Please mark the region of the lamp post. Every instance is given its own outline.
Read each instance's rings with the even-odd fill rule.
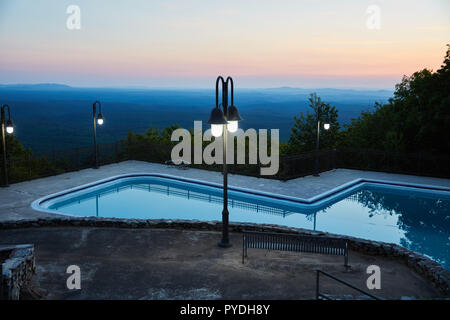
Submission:
[[[97,120],[98,125],[102,125],[104,122],[103,116],[101,112],[101,104],[98,100],[93,103],[93,121],[94,141],[94,169],[98,169],[99,168],[98,161],[98,150],[96,138],[96,120]],[[99,109],[98,117],[97,115],[96,108],[96,107],[98,103]],[[97,119],[96,119],[96,115],[97,117]]]
[[[3,180],[2,187],[7,187],[9,186],[8,179],[7,166],[6,147],[6,143],[5,128],[7,134],[12,134],[14,131],[14,126],[10,116],[10,109],[9,105],[6,104],[0,107],[0,114],[1,132],[2,140],[3,160],[3,164],[2,168]],[[8,119],[5,123],[5,109],[9,110],[8,111]]]
[[[314,172],[313,176],[317,176],[316,177],[320,176],[319,173],[319,147],[320,127],[321,119],[325,114],[324,129],[327,130],[330,128],[329,114],[327,109],[326,113],[324,112],[321,105],[319,105],[316,112],[317,126],[316,148],[315,153],[315,165]]]
[[[227,77],[226,82],[222,76],[219,76],[216,81],[216,106],[211,110],[210,118],[207,123],[211,125],[211,132],[214,137],[219,137],[223,134],[223,200],[222,223],[222,238],[218,245],[224,248],[230,247],[232,245],[229,238],[228,227],[229,220],[228,203],[228,195],[227,190],[228,186],[227,171],[227,161],[226,163],[227,155],[227,132],[235,132],[238,128],[238,121],[243,120],[240,116],[238,110],[234,104],[234,85],[231,77]],[[221,109],[219,103],[219,82],[222,86],[222,104],[223,112]],[[231,105],[228,105],[228,91],[229,85],[231,90]]]

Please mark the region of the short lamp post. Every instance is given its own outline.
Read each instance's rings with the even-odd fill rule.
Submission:
[[[319,105],[317,109],[316,115],[317,123],[317,133],[316,142],[315,159],[315,163],[314,172],[313,176],[317,176],[316,177],[320,176],[319,173],[319,146],[320,132],[320,128],[322,117],[325,117],[324,124],[324,129],[327,130],[330,128],[329,114],[328,111],[324,112],[322,108],[323,107]]]
[[[227,77],[226,82],[222,76],[219,76],[216,81],[216,104],[212,111],[211,110],[210,118],[207,123],[211,125],[211,134],[215,137],[219,137],[223,134],[223,200],[222,223],[222,240],[218,243],[219,247],[226,248],[231,247],[231,242],[229,238],[228,225],[229,221],[228,202],[228,195],[227,190],[228,186],[227,173],[227,161],[226,163],[227,155],[227,133],[228,131],[232,133],[237,131],[238,127],[238,121],[243,120],[240,116],[238,110],[234,104],[234,85],[231,77]],[[219,83],[222,83],[222,109],[220,108],[219,101]],[[231,104],[228,106],[228,89],[231,88]]]
[[[0,107],[1,119],[0,117],[1,123],[2,148],[3,154],[3,164],[2,168],[3,182],[1,186],[3,187],[7,187],[9,186],[8,179],[7,166],[6,143],[6,139],[5,130],[7,134],[12,134],[14,131],[14,125],[11,119],[10,114],[10,109],[9,105],[6,104]],[[8,110],[8,120],[5,121],[5,110]]]
[[[104,119],[101,110],[101,104],[98,100],[93,103],[93,121],[94,141],[94,169],[98,169],[99,168],[98,157],[98,149],[96,135],[96,123],[99,125],[103,125],[104,121]],[[99,112],[97,116],[97,113],[96,106],[98,105],[99,107]]]

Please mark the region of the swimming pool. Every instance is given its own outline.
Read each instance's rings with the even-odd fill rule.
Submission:
[[[445,187],[415,186],[383,181],[372,181],[359,179],[311,199],[305,199],[288,197],[234,187],[229,187],[229,203],[230,221],[274,224],[315,230],[398,244],[426,255],[450,269],[450,189]],[[39,199],[31,205],[37,210],[76,216],[91,216],[146,219],[174,219],[221,220],[222,200],[222,189],[220,185],[163,175],[140,174],[115,177]]]

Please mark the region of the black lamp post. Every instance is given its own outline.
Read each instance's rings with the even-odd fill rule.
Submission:
[[[96,138],[96,107],[98,103],[99,108],[99,112],[97,117],[97,121],[98,125],[102,125],[104,122],[103,116],[101,112],[101,104],[98,100],[93,103],[93,121],[94,141],[94,169],[98,169],[99,168],[98,161],[98,150]]]
[[[238,129],[238,121],[243,120],[240,116],[238,110],[234,105],[234,85],[231,77],[227,77],[226,82],[221,75],[216,79],[216,105],[211,112],[210,118],[207,123],[211,125],[211,132],[213,136],[218,137],[223,136],[223,200],[222,223],[222,238],[218,245],[224,248],[230,247],[232,245],[229,238],[228,227],[229,220],[227,187],[228,188],[226,154],[227,148],[227,131],[234,132]],[[223,112],[220,108],[219,101],[219,81],[222,85],[222,104]],[[228,105],[228,92],[229,84],[231,91],[231,106]]]
[[[2,140],[3,160],[2,172],[3,176],[3,182],[2,187],[8,187],[9,185],[8,181],[7,164],[6,147],[6,143],[5,128],[7,134],[12,134],[14,130],[14,126],[10,116],[10,109],[9,105],[6,104],[0,107],[0,111],[1,117],[0,115],[1,131]],[[5,109],[9,110],[8,111],[8,119],[5,123]]]
[[[320,127],[320,123],[323,116],[325,116],[324,125],[324,129],[327,130],[330,128],[329,114],[328,111],[324,112],[321,105],[319,105],[316,112],[317,126],[316,151],[315,149],[315,166],[314,173],[313,175],[317,177],[320,176],[319,173],[319,147]]]

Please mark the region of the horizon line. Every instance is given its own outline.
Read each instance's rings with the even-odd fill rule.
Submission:
[[[100,86],[95,85],[91,86],[75,85],[71,85],[63,83],[45,82],[39,82],[35,83],[0,83],[0,87],[25,86],[57,86],[78,89],[112,89],[133,90],[131,89],[140,90],[212,90],[212,87],[192,87],[170,86],[142,86],[138,85],[124,86]],[[239,89],[248,90],[259,90],[282,89],[305,90],[313,90],[317,89],[322,90],[328,89],[339,90],[370,91],[394,91],[396,90],[391,88],[359,87],[347,86],[342,87],[338,86],[334,87],[306,87],[284,86],[277,86],[275,87],[239,87]]]

